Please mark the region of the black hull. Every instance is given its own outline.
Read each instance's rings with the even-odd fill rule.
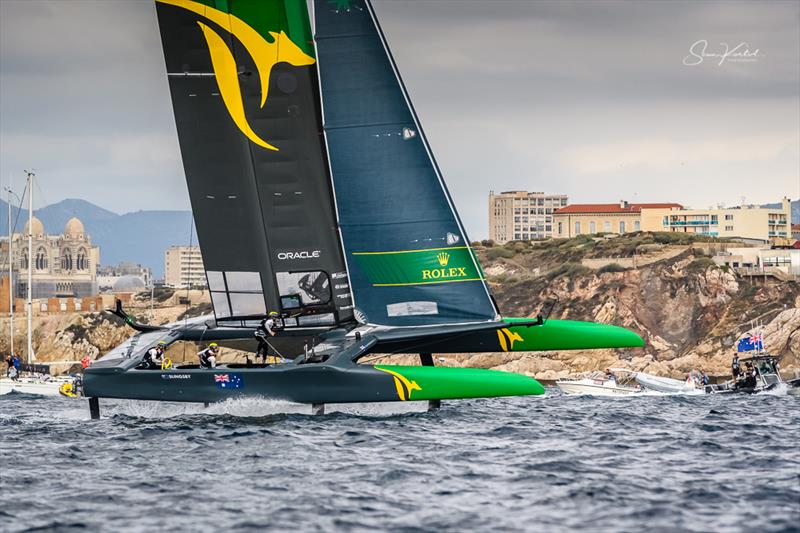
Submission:
[[[393,381],[387,378],[387,374],[369,366],[357,365],[347,368],[330,365],[305,365],[284,364],[263,368],[242,368],[223,366],[212,369],[190,369],[150,370],[134,369],[125,371],[115,368],[105,371],[85,372],[84,387],[87,396],[112,398],[206,403],[224,401],[231,398],[253,396],[302,403],[341,403],[397,401],[398,397]]]

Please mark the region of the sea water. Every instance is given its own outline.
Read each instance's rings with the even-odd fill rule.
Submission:
[[[426,404],[413,402],[379,405],[328,406],[328,415],[311,416],[310,407],[263,400],[236,400],[210,406],[102,400],[102,420],[89,420],[86,399],[47,398],[13,394],[0,397],[0,531],[215,531],[220,530],[335,531],[719,531],[797,531],[800,526],[800,397],[792,393],[720,396],[571,397],[549,388],[545,397],[448,401],[438,411],[426,412]]]

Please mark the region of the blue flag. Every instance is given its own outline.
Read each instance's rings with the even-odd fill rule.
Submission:
[[[737,352],[758,351],[763,350],[763,337],[761,333],[759,333],[751,336],[740,339],[737,344]]]

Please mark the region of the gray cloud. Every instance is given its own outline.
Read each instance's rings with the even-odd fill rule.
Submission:
[[[469,232],[475,239],[486,235],[486,196],[489,190],[530,189],[569,194],[573,201],[615,201],[621,198],[656,201],[676,201],[696,206],[738,202],[743,195],[753,202],[775,201],[785,194],[800,197],[800,4],[789,2],[693,2],[375,1],[376,9]],[[119,212],[151,208],[184,208],[188,207],[153,4],[149,1],[1,0],[0,9],[0,177],[5,183],[12,174],[19,183],[22,168],[38,167],[46,202],[79,196]],[[688,67],[682,64],[692,42],[706,38],[710,50],[744,41],[760,51],[756,62]]]

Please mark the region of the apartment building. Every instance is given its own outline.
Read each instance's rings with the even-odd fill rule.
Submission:
[[[553,215],[556,210],[567,205],[568,199],[566,195],[548,195],[542,192],[514,191],[506,191],[496,194],[491,190],[488,200],[489,222],[489,238],[499,244],[514,240],[529,240],[549,238],[553,236]]]
[[[201,252],[199,246],[171,246],[165,253],[165,285],[177,288],[198,287],[205,287],[207,283]]]
[[[692,209],[676,208],[649,208],[642,211],[642,229],[646,231],[661,231],[693,233],[723,238],[737,238],[765,242],[774,242],[792,238],[791,223],[791,201],[784,197],[779,208],[769,208],[750,205],[731,208]]]

